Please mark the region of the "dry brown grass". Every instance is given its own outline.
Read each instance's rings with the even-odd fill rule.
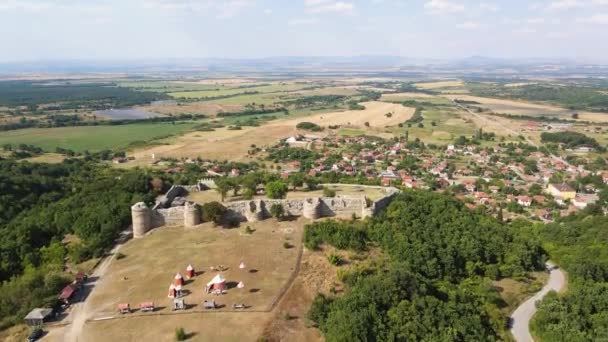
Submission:
[[[125,341],[154,340],[170,340],[176,327],[184,327],[187,332],[194,333],[193,341],[222,340],[256,340],[261,334],[262,328],[272,315],[266,312],[255,312],[269,310],[294,272],[304,224],[307,220],[300,219],[283,223],[272,220],[246,224],[256,231],[251,234],[244,234],[243,229],[231,229],[213,228],[210,223],[191,229],[180,227],[165,227],[154,229],[146,238],[129,241],[120,251],[127,257],[112,262],[106,276],[98,280],[89,301],[94,310],[89,318],[100,318],[117,315],[116,308],[118,303],[127,302],[133,307],[144,301],[154,301],[159,308],[157,312],[148,314],[137,312],[108,321],[88,321],[83,330],[83,337],[88,341],[104,341],[118,339]],[[161,315],[170,313],[167,290],[176,272],[183,272],[189,262],[201,273],[183,287],[190,292],[185,298],[186,303],[198,305],[178,315]],[[220,265],[228,267],[223,273],[228,282],[229,289],[227,295],[215,296],[204,293],[204,286],[216,273],[208,268]],[[204,299],[214,299],[225,307],[212,312],[204,311],[200,305]],[[230,307],[234,303],[244,303],[252,307],[242,312],[236,312]],[[247,286],[243,289],[233,288],[240,280]],[[242,260],[246,263],[248,269],[242,270],[237,267]],[[284,241],[289,241],[293,248],[283,248]],[[257,272],[249,272],[253,268]]]
[[[425,82],[415,83],[414,86],[415,86],[422,89],[435,89],[451,87],[459,87],[464,86],[464,82],[460,80],[453,80],[449,81],[443,81],[429,82]]]
[[[412,99],[416,99],[435,98],[436,96],[430,94],[420,93],[407,92],[403,92],[401,93],[400,93],[383,94],[381,100],[391,100]]]
[[[360,103],[365,106],[365,110],[351,110],[339,112],[333,112],[313,115],[305,118],[289,119],[281,121],[277,121],[276,124],[294,126],[298,123],[304,121],[312,122],[323,126],[338,125],[364,128],[366,121],[373,128],[383,128],[386,126],[393,126],[403,122],[410,118],[413,114],[415,110],[414,108],[405,107],[400,104],[397,104],[375,101]],[[392,113],[391,117],[386,116],[387,113]]]
[[[187,114],[203,114],[213,116],[220,112],[239,112],[243,110],[245,106],[238,104],[219,104],[208,102],[192,102],[179,105],[151,105],[138,107],[139,110],[146,111],[168,115]]]
[[[478,102],[483,106],[497,113],[503,113],[517,115],[523,115],[542,116],[540,115],[559,117],[565,119],[571,119],[572,111],[565,108],[546,104],[542,104],[519,101],[464,95],[446,94],[445,97],[451,99],[458,99]],[[577,111],[579,114],[579,120],[583,121],[600,122],[606,122],[608,119],[608,113],[598,113],[581,111]]]
[[[158,159],[164,157],[178,158],[187,157],[201,157],[206,159],[229,160],[252,160],[247,154],[253,144],[259,147],[274,144],[279,140],[298,134],[298,130],[294,127],[299,123],[305,121],[313,122],[326,127],[330,125],[338,125],[362,128],[369,132],[381,132],[385,126],[393,126],[403,122],[411,117],[415,109],[396,104],[375,101],[362,103],[367,109],[363,110],[346,111],[315,114],[305,117],[289,118],[272,121],[260,127],[244,127],[240,130],[230,130],[223,128],[210,132],[191,132],[179,137],[161,141],[164,144],[136,150],[131,154],[136,158],[136,162],[128,163],[129,167],[134,166],[149,165],[152,161],[152,153]],[[389,112],[393,115],[389,118],[385,114]],[[370,127],[365,127],[366,122],[370,123]]]

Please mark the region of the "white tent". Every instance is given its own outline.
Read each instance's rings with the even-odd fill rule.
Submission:
[[[220,274],[217,274],[211,281],[207,283],[206,290],[206,292],[217,291],[223,292],[226,288],[226,281],[224,277]]]
[[[239,266],[240,269],[242,269],[246,268],[246,266],[244,262],[241,262]]]
[[[225,284],[226,281],[223,275],[221,274],[217,274],[211,281],[207,283],[207,286],[210,287],[217,284]]]
[[[238,283],[237,288],[241,289],[245,287],[244,283],[242,281]]]

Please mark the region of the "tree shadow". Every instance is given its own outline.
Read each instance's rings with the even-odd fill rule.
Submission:
[[[249,273],[255,274],[253,273],[258,273],[258,270],[256,269],[252,269],[248,271],[250,272]]]
[[[195,332],[189,332],[191,333],[187,333],[185,336],[186,341],[187,340],[192,338],[196,336],[198,334]]]
[[[260,291],[261,290],[257,288],[253,288],[248,291],[251,293],[256,293]]]
[[[238,283],[234,281],[228,281],[230,282],[226,282],[226,285],[227,289],[232,289],[237,287]]]

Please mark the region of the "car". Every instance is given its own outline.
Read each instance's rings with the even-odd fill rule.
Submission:
[[[42,329],[38,328],[37,328],[33,330],[28,337],[27,341],[29,342],[33,342],[37,340],[42,337],[44,332]]]

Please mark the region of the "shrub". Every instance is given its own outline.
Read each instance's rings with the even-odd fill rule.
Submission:
[[[178,341],[183,341],[187,339],[187,335],[182,327],[180,327],[175,330],[175,340]]]
[[[219,202],[214,201],[203,204],[202,211],[202,215],[203,221],[208,222],[213,222],[217,224],[221,223],[222,218],[227,211],[225,207]]]
[[[341,257],[338,255],[334,253],[333,253],[328,256],[328,260],[330,263],[331,264],[335,266],[339,266],[341,265],[343,261]]]
[[[252,234],[255,230],[254,230],[248,225],[248,227],[247,225],[244,231],[246,235],[247,233],[248,235]]]
[[[289,249],[293,247],[292,246],[289,242],[285,241],[284,243],[283,241],[283,246],[285,249]]]
[[[332,198],[336,196],[336,191],[332,189],[326,187],[324,188],[323,189],[323,196],[326,197],[330,197]]]
[[[317,131],[321,131],[322,129],[320,126],[314,123],[310,122],[301,122],[296,125],[296,128],[301,129],[309,130],[317,132]]]
[[[283,206],[280,204],[276,203],[271,206],[269,211],[271,215],[277,219],[277,220],[281,220],[284,218],[285,212]]]
[[[126,256],[125,254],[118,252],[116,255],[116,259],[119,260],[125,258]]]
[[[285,197],[287,193],[288,189],[286,184],[280,181],[273,181],[275,182],[271,182],[266,185],[266,193],[268,198],[275,199],[280,199]]]

